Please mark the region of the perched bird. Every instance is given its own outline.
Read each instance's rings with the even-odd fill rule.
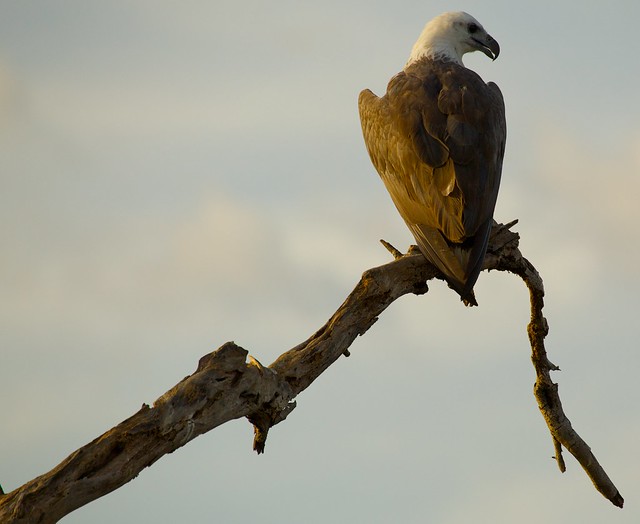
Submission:
[[[486,83],[474,72],[463,65],[462,58],[465,53],[479,50],[495,61],[501,48],[476,19],[464,12],[449,12],[436,17],[427,24],[414,46],[403,70],[390,79],[385,96],[378,97],[367,89],[359,94],[359,110],[364,138],[370,157],[400,214],[413,234],[422,254],[443,273],[450,286],[459,294],[466,305],[476,305],[473,287],[483,266],[500,182],[506,135],[505,109],[502,94],[493,82]]]

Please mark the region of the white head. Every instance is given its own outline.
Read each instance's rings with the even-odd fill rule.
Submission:
[[[494,60],[499,55],[500,49],[497,41],[490,36],[476,19],[464,12],[447,12],[429,21],[414,45],[408,61],[405,67],[424,57],[453,61],[462,65],[462,56],[466,53],[479,50]]]

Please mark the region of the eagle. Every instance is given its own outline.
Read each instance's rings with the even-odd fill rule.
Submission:
[[[495,61],[500,52],[499,44],[474,17],[464,12],[447,12],[428,22],[417,40],[403,69],[389,81],[385,96],[379,97],[366,88],[360,93],[358,103],[363,135],[370,158],[401,216],[412,233],[422,254],[443,273],[446,280],[466,305],[477,305],[473,289],[483,265],[489,239],[500,182],[506,137],[505,105],[500,89],[493,82],[485,83],[479,75],[463,65],[462,58],[465,53],[480,51]]]

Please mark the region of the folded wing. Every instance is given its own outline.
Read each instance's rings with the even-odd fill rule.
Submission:
[[[476,73],[455,63],[440,62],[425,58],[409,66],[390,81],[385,95],[379,98],[367,89],[360,93],[359,110],[365,142],[372,161],[398,210],[412,232],[422,253],[443,272],[450,284],[466,302],[475,303],[472,289],[482,268],[499,187],[506,135],[503,97],[495,84],[485,84]]]

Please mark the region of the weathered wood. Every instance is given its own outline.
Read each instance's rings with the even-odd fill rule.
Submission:
[[[197,370],[156,400],[153,406],[143,405],[139,411],[93,441],[74,452],[54,469],[0,498],[0,523],[46,524],[54,523],[74,510],[120,487],[134,478],[144,469],[166,454],[173,452],[194,438],[230,420],[250,415],[264,405],[279,407],[281,412],[286,412],[287,400],[291,395],[289,386],[272,371],[259,365],[254,359],[247,361],[247,351],[229,341],[216,351],[201,358]]]
[[[231,342],[201,358],[197,370],[161,396],[151,407],[145,405],[131,417],[73,453],[54,469],[7,494],[0,494],[0,523],[54,523],[72,511],[122,486],[164,455],[173,452],[194,438],[230,420],[245,417],[255,426],[254,450],[263,452],[269,428],[285,419],[295,406],[294,398],[342,355],[349,356],[348,349],[356,337],[365,333],[391,303],[403,295],[410,293],[419,295],[428,292],[427,280],[443,276],[416,251],[402,255],[386,244],[396,259],[388,264],[365,271],[353,291],[325,325],[304,342],[284,353],[268,367],[263,366],[245,350]],[[532,350],[532,359],[537,375],[534,394],[552,436],[559,466],[564,471],[561,449],[562,445],[576,457],[599,491],[615,505],[622,507],[623,499],[586,444],[573,429],[562,409],[556,386],[551,380],[550,371],[559,369],[547,359],[544,340],[549,328],[542,312],[544,292],[542,280],[533,266],[523,257],[518,248],[518,235],[508,230],[515,222],[505,225],[494,225],[484,269],[511,272],[521,277],[529,289],[531,304],[531,320],[528,329]]]
[[[558,391],[558,385],[551,380],[550,372],[560,369],[548,359],[544,343],[544,340],[549,330],[547,321],[542,312],[544,305],[544,288],[542,279],[534,267],[520,252],[516,246],[511,245],[500,251],[496,261],[489,256],[487,269],[496,269],[511,272],[521,277],[530,292],[531,319],[527,329],[532,351],[531,359],[536,372],[536,381],[534,385],[534,394],[541,412],[552,436],[556,461],[561,472],[565,471],[566,467],[562,454],[562,445],[576,458],[592,481],[597,490],[615,505],[622,508],[624,503],[623,498],[586,443],[573,428],[563,410]]]

